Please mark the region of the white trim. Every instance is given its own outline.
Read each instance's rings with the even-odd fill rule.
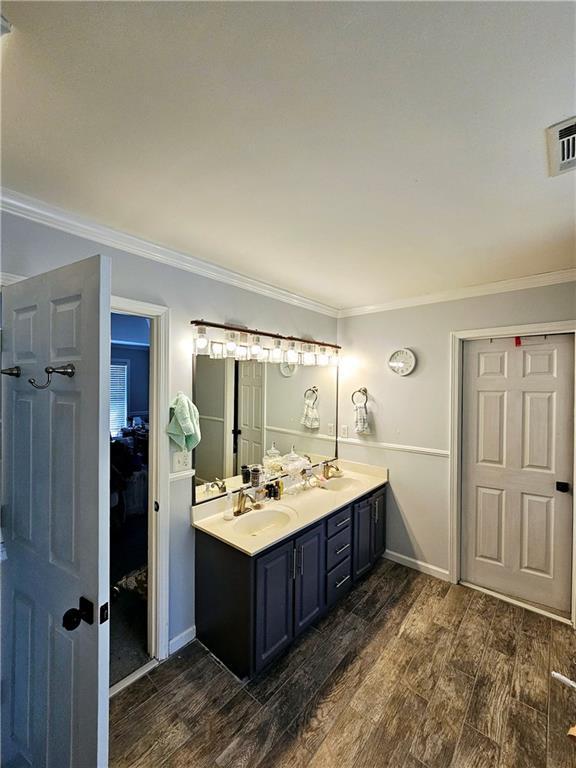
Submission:
[[[170,640],[169,647],[169,652],[171,656],[183,647],[194,640],[196,636],[196,627],[193,625]]]
[[[443,580],[448,581],[450,580],[449,572],[447,570],[402,554],[386,549],[384,553],[385,558],[405,566]]]
[[[170,311],[168,307],[115,296],[111,296],[111,311],[152,318],[150,354],[151,369],[150,412],[153,416],[150,421],[150,445],[154,452],[150,458],[152,467],[149,515],[150,527],[149,567],[150,571],[149,587],[151,592],[149,603],[149,635],[150,655],[160,660],[167,658],[169,651],[169,554],[170,476],[169,441],[164,429],[170,401],[169,395],[170,339]],[[154,500],[159,503],[159,512],[154,511]]]
[[[376,448],[386,450],[413,453],[448,458],[450,454],[449,450],[408,445],[365,440],[358,438],[343,438],[339,437],[338,440],[339,445],[342,444],[360,447]]]
[[[277,300],[334,318],[339,315],[336,308],[314,300],[302,297],[283,289],[269,285],[260,280],[249,277],[190,255],[114,229],[94,222],[85,217],[48,204],[42,201],[6,188],[2,188],[0,204],[2,209],[8,213],[114,248],[184,270]]]
[[[565,624],[573,625],[570,619],[534,605],[500,593],[491,590],[469,582],[461,581],[460,583],[466,587],[486,594],[508,603],[525,609],[552,619]]]
[[[109,687],[109,698],[111,698],[132,684],[159,665],[159,661],[156,659],[152,659],[126,677]]]
[[[195,475],[195,469],[188,470],[184,470],[176,472],[170,473],[169,478],[171,482],[182,479],[192,479]]]
[[[209,421],[215,422],[223,424],[225,420],[224,417],[212,416],[199,414],[199,419]]]
[[[562,270],[554,271],[460,288],[437,293],[396,300],[377,305],[360,306],[347,309],[341,309],[338,314],[339,318],[370,314],[436,303],[440,303],[533,288],[541,287],[576,281],[576,267]]]
[[[23,276],[2,272],[0,272],[0,286],[8,286],[25,279]]]
[[[449,509],[449,568],[450,580],[454,583],[459,583],[461,572],[460,553],[461,483],[461,436],[462,380],[463,376],[462,365],[462,351],[464,341],[473,339],[547,335],[566,333],[574,333],[576,342],[576,320],[551,322],[458,331],[450,333],[450,486]],[[576,628],[576,499],[573,495],[573,537],[571,619],[569,623]],[[576,404],[575,402],[574,421],[574,469],[576,477]],[[511,602],[514,599],[498,594],[501,599]],[[576,368],[575,366],[574,381],[576,391]],[[524,606],[536,610],[528,604]],[[557,618],[554,614],[548,614]]]
[[[335,435],[331,436],[323,433],[305,432],[295,429],[284,428],[266,424],[265,427],[266,432],[275,432],[275,433],[291,435],[295,436],[321,440],[326,441],[335,442],[337,438]]]

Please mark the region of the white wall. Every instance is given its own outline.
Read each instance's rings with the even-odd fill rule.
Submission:
[[[218,322],[234,322],[294,336],[309,335],[327,341],[336,341],[336,319],[306,310],[127,253],[17,217],[2,213],[2,250],[0,271],[15,275],[32,276],[99,253],[110,255],[112,259],[112,289],[115,295],[171,307],[171,339],[170,389],[173,395],[179,389],[191,396],[191,335],[190,320],[202,318]],[[180,480],[171,484],[170,517],[170,639],[175,638],[194,624],[194,533],[190,525],[191,481]]]
[[[560,285],[409,308],[341,319],[339,323],[339,343],[344,347],[345,364],[341,367],[340,390],[340,424],[348,424],[352,435],[351,391],[361,386],[367,386],[374,430],[372,436],[353,442],[340,441],[339,454],[343,458],[386,466],[390,471],[387,541],[388,550],[446,571],[448,567],[449,473],[450,331],[574,319],[576,315],[576,283]],[[391,352],[399,347],[409,347],[417,354],[418,362],[415,372],[404,379],[388,370],[387,360]],[[384,443],[413,447],[414,451],[368,446],[365,443]],[[427,453],[426,449],[440,450],[440,454]]]

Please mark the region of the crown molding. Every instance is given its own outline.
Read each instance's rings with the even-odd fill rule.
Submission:
[[[337,317],[342,318],[371,314],[436,303],[440,303],[539,287],[547,286],[576,281],[576,267],[563,270],[541,273],[534,275],[488,283],[426,295],[397,300],[377,305],[369,305],[340,310]]]
[[[4,187],[1,194],[0,207],[6,212],[95,242],[149,259],[245,290],[304,309],[336,318],[339,309],[304,297],[192,256],[94,222],[85,217],[48,204],[42,201]]]
[[[26,279],[23,276],[11,274],[10,273],[0,272],[0,287],[5,286],[11,285],[24,279]]]

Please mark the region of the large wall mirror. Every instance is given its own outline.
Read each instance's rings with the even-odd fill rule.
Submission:
[[[262,464],[265,453],[273,444],[282,455],[289,453],[293,445],[298,454],[307,455],[314,465],[337,457],[337,402],[338,366],[311,366],[283,363],[279,364],[229,359],[213,359],[206,354],[194,357],[193,397],[199,411],[202,438],[194,453],[194,504],[210,500],[225,493],[221,480],[225,483],[226,491],[237,491],[242,485],[241,469],[243,465]]]

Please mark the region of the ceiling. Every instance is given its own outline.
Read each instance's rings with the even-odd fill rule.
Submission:
[[[2,39],[2,185],[99,222],[338,308],[375,304],[572,267],[575,263],[575,173],[548,178],[544,128],[576,113],[575,4],[562,2],[240,3],[6,2],[2,10],[15,29]]]

